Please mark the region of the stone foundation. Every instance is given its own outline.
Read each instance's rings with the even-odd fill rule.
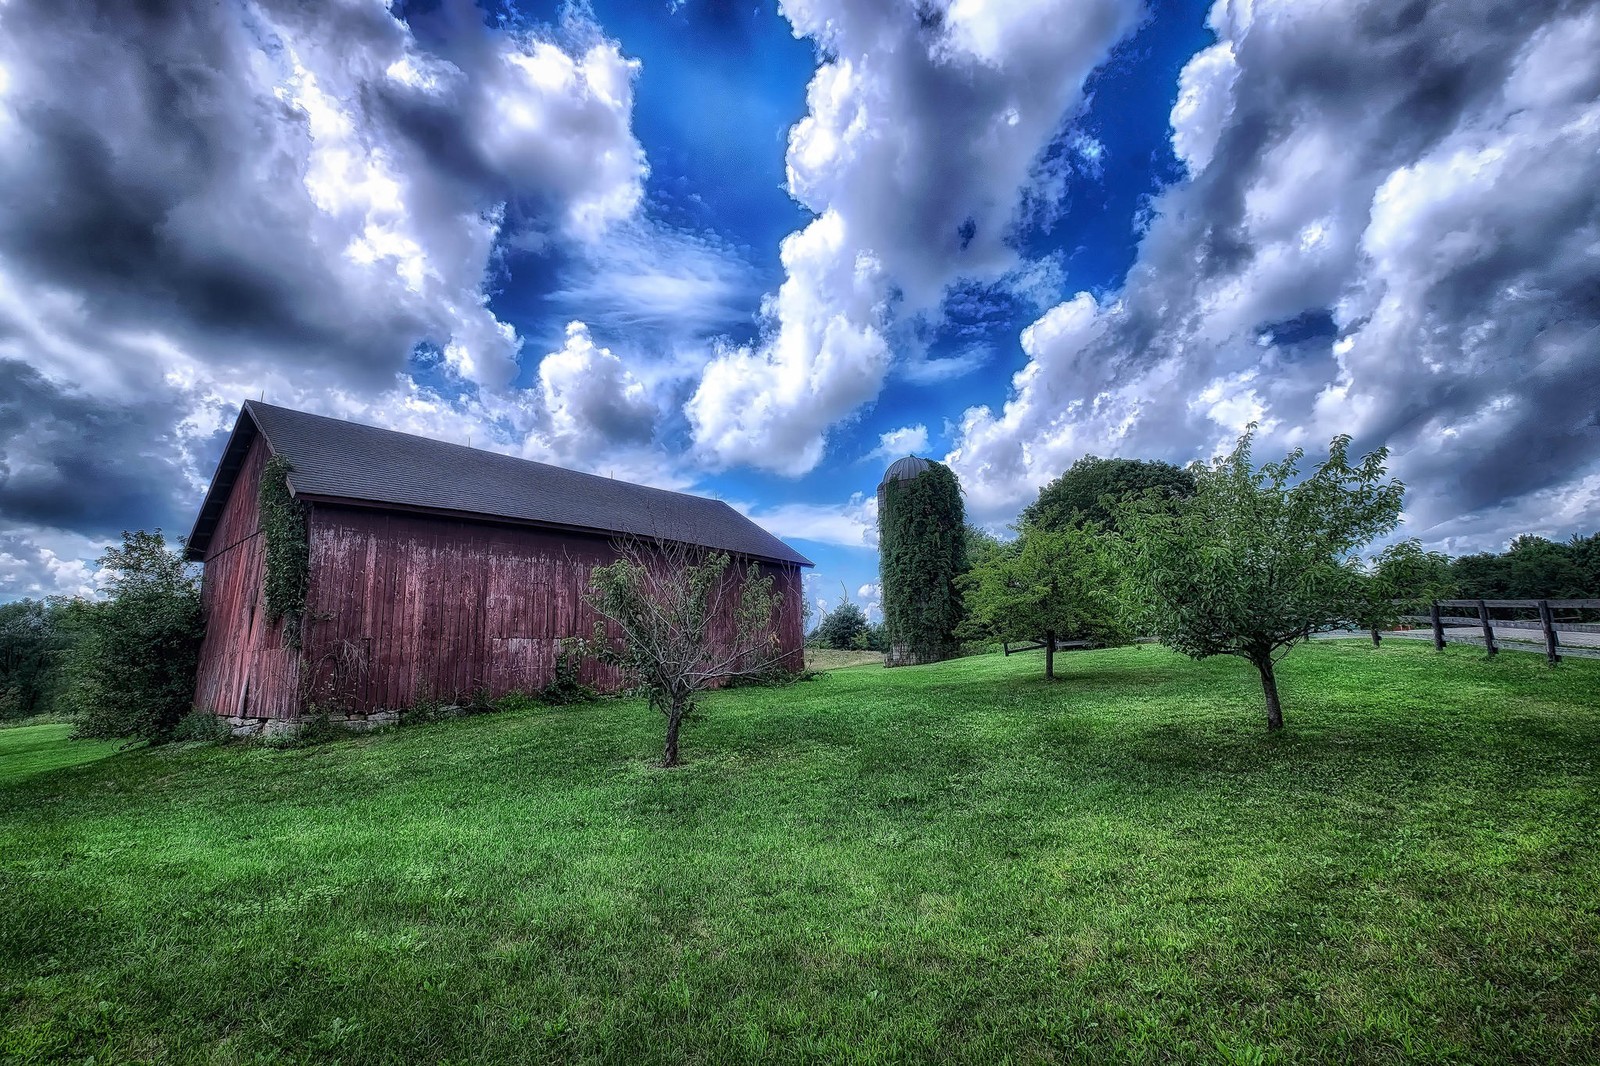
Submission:
[[[240,739],[268,739],[291,736],[300,732],[307,723],[307,719],[274,719],[234,716],[228,717],[218,716],[228,727],[232,737]],[[333,714],[328,719],[331,724],[356,732],[362,732],[385,726],[397,725],[400,720],[398,711],[385,710],[365,713]]]

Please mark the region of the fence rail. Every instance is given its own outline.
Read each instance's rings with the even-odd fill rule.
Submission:
[[[1501,647],[1494,634],[1495,629],[1517,629],[1538,630],[1542,633],[1545,653],[1551,665],[1558,663],[1564,654],[1576,657],[1600,658],[1600,648],[1561,644],[1559,633],[1600,633],[1600,623],[1555,617],[1558,610],[1564,613],[1600,610],[1600,599],[1554,599],[1438,600],[1431,602],[1427,615],[1402,615],[1401,620],[1431,624],[1435,648],[1444,649],[1447,639],[1485,647],[1490,656],[1497,654]],[[1494,611],[1532,612],[1537,618],[1494,618]],[[1445,614],[1443,608],[1471,608],[1473,615]],[[1480,633],[1470,634],[1457,631],[1460,626],[1480,629]]]

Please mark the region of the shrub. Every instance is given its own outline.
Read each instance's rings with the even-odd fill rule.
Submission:
[[[78,601],[71,615],[77,634],[65,668],[66,701],[78,718],[77,736],[108,739],[133,738],[158,743],[170,740],[179,721],[191,710],[202,625],[198,580],[179,553],[168,548],[160,531],[124,533],[122,547],[109,549],[98,563],[112,574],[108,599],[97,602]]]
[[[173,742],[216,742],[226,740],[232,736],[226,723],[211,713],[200,711],[192,711],[178,720],[172,731],[171,738]]]
[[[581,640],[569,638],[561,640],[555,659],[552,679],[538,693],[538,699],[545,704],[555,706],[591,702],[598,698],[594,689],[580,681],[580,670],[585,647]]]
[[[511,692],[494,701],[493,710],[502,713],[506,712],[527,711],[543,708],[547,705],[536,695],[524,692]]]

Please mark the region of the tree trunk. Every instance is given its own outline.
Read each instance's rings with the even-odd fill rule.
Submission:
[[[1047,630],[1045,638],[1046,662],[1046,679],[1054,680],[1055,631]]]
[[[1275,731],[1283,728],[1282,712],[1272,663],[1270,656],[1256,662],[1260,675],[1266,703],[1268,731]]]
[[[1371,628],[1371,636],[1374,647],[1379,647],[1381,643],[1381,637],[1379,628],[1375,626]]]
[[[666,768],[676,767],[679,763],[679,729],[684,712],[682,707],[674,705],[668,712],[668,721],[662,765]]]

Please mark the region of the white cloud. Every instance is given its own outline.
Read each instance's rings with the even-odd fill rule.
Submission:
[[[133,515],[172,527],[186,522],[208,475],[216,435],[243,399],[260,395],[288,404],[549,457],[581,454],[586,465],[612,465],[617,448],[658,481],[682,477],[644,460],[640,382],[585,334],[551,356],[537,389],[512,388],[524,340],[488,306],[502,238],[562,247],[579,258],[635,216],[648,167],[631,127],[636,62],[579,17],[552,29],[489,28],[471,4],[442,7],[426,45],[380,0],[297,5],[267,0],[197,7],[176,19],[123,10],[111,21],[80,2],[8,6],[0,60],[10,82],[0,101],[0,379],[32,399],[0,418],[0,513],[9,527],[109,534]],[[6,548],[31,573],[8,584],[45,583],[50,567],[37,532],[33,550]],[[438,352],[437,388],[419,386],[407,369],[419,344]]]
[[[1314,450],[1337,432],[1354,432],[1358,447],[1390,446],[1393,469],[1408,481],[1412,527],[1447,540],[1463,534],[1457,518],[1470,511],[1489,540],[1529,520],[1521,500],[1581,499],[1600,446],[1600,377],[1593,370],[1600,316],[1594,285],[1600,242],[1600,62],[1600,12],[1533,3],[1495,30],[1483,2],[1405,8],[1361,0],[1312,5],[1270,0],[1224,2],[1211,11],[1219,41],[1190,60],[1172,113],[1174,146],[1192,176],[1160,196],[1124,288],[1099,300],[1082,293],[1050,310],[1022,335],[1027,360],[1000,412],[981,405],[965,412],[950,458],[979,517],[1013,515],[1035,489],[1086,452],[1182,459],[1209,455],[1230,441],[1245,420],[1264,422],[1263,452],[1302,444]],[[1575,529],[1600,522],[1592,503],[1577,513],[1557,507]],[[1322,331],[1294,340],[1293,322],[1321,319]]]
[[[644,219],[612,227],[604,236],[581,247],[579,259],[566,270],[561,287],[549,294],[549,300],[598,328],[627,335],[636,345],[646,337],[659,336],[664,343],[699,341],[710,331],[724,328],[748,316],[752,269],[741,253],[713,235],[681,232]]]
[[[646,442],[652,435],[656,409],[641,384],[609,349],[595,346],[584,322],[569,323],[566,342],[562,350],[550,354],[540,363],[539,375],[550,434],[560,452],[573,453],[596,441],[621,442]]]
[[[896,458],[925,452],[928,448],[929,434],[926,425],[920,424],[897,428],[881,434],[879,438],[879,444],[865,458]]]
[[[765,308],[766,334],[760,345],[718,350],[686,408],[698,449],[709,463],[753,465],[789,474],[805,473],[822,459],[828,430],[877,397],[892,362],[887,335],[893,315],[932,314],[955,278],[998,279],[1019,265],[1010,230],[1033,184],[1035,161],[1082,100],[1083,81],[1140,16],[1137,0],[1036,0],[1002,5],[956,0],[934,13],[903,5],[865,5],[837,0],[788,0],[781,7],[797,34],[814,38],[826,56],[808,87],[808,114],[790,130],[787,167],[790,194],[820,217],[784,242],[782,259],[788,279]]]
[[[877,541],[877,501],[874,495],[855,493],[843,504],[790,503],[761,507],[738,501],[729,501],[731,506],[780,538],[805,540],[851,548],[875,548]]]

